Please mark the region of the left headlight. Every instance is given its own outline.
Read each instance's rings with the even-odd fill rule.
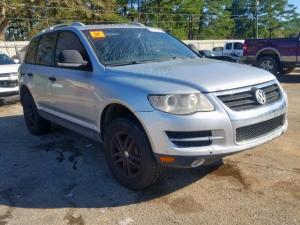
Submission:
[[[204,95],[200,93],[195,93],[197,94],[180,94],[158,95],[149,95],[149,100],[151,104],[154,108],[164,112],[175,114],[183,115],[186,114],[191,114],[197,112],[202,112],[213,111],[214,107]]]

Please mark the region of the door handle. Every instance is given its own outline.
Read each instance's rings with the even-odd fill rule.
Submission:
[[[32,77],[33,77],[33,73],[27,73],[27,76]]]
[[[56,78],[54,77],[49,77],[48,79],[53,82],[57,81],[56,80]]]

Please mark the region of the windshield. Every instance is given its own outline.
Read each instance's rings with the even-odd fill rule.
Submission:
[[[12,64],[16,64],[15,63],[11,58],[4,54],[0,54],[0,65]]]
[[[84,33],[91,43],[100,61],[107,66],[114,66],[131,64],[144,63],[154,61],[161,61],[179,58],[194,58],[198,57],[195,53],[175,38],[168,34],[158,29],[146,28],[108,28],[110,29],[88,30],[83,31]]]

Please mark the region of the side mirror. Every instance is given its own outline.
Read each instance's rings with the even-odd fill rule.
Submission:
[[[20,62],[20,61],[21,60],[17,59],[12,60],[17,64],[21,63]]]
[[[66,67],[76,67],[74,68],[78,67],[87,66],[88,62],[84,60],[83,59],[81,55],[78,50],[64,50],[59,53],[57,65],[59,66]]]

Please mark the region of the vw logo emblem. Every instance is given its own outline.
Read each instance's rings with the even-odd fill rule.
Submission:
[[[263,91],[259,89],[258,88],[255,92],[255,97],[258,103],[262,105],[266,104],[266,97],[264,91]]]

